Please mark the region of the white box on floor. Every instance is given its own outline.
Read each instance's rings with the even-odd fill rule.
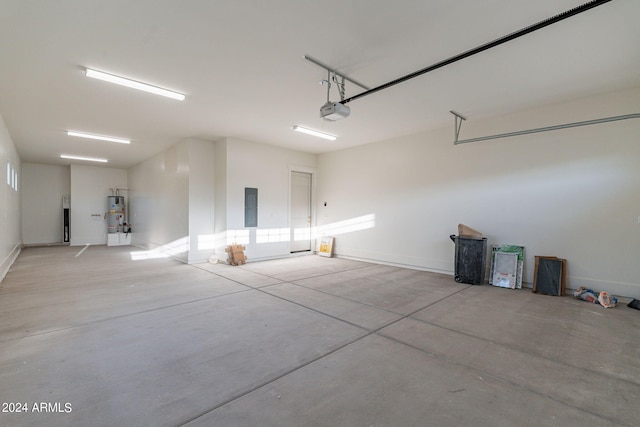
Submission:
[[[114,246],[131,245],[131,233],[125,233],[127,234],[119,232],[115,233],[107,233],[107,246]]]

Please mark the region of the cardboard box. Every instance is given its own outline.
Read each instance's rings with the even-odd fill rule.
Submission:
[[[484,237],[482,233],[474,229],[463,224],[459,224],[458,227],[458,235],[462,237],[471,238],[480,238],[480,239]]]
[[[245,248],[243,245],[235,244],[226,246],[225,250],[228,254],[227,260],[230,264],[235,266],[245,264],[247,259],[244,253]]]

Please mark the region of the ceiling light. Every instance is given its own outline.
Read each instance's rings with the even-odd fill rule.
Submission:
[[[96,162],[107,163],[108,161],[107,159],[99,158],[95,158],[70,155],[62,154],[61,153],[60,158],[75,160],[79,160]]]
[[[330,140],[336,140],[336,136],[306,128],[301,126],[296,125],[292,127],[294,131],[300,132],[314,136]]]
[[[125,78],[90,69],[86,68],[86,76],[132,88],[152,93],[181,101],[185,99],[185,95],[180,93],[150,85]]]
[[[92,139],[107,141],[125,144],[130,144],[131,141],[128,139],[114,137],[97,135],[85,133],[84,132],[72,131],[68,130],[67,133],[69,136],[73,136],[85,138]]]

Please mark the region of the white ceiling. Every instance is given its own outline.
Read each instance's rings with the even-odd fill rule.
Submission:
[[[640,86],[640,0],[615,0],[485,52],[349,103],[352,117],[334,123],[319,119],[319,108],[326,100],[326,89],[319,84],[327,72],[302,58],[306,53],[373,88],[580,5],[588,0],[423,0],[320,0],[109,0],[0,0],[0,111],[24,163],[69,164],[57,156],[62,153],[109,158],[108,167],[127,168],[186,138],[216,139],[232,137],[316,153],[320,153],[454,124],[449,109],[477,119],[617,90]],[[84,77],[85,66],[186,93],[187,98],[181,102],[117,86]],[[131,138],[131,146],[94,141],[66,136],[66,129]],[[337,134],[338,141],[326,141],[291,131],[296,124]],[[363,90],[347,83],[347,97]],[[340,99],[336,90],[331,100]]]

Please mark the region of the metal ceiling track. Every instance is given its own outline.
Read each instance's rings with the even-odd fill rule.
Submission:
[[[382,90],[414,78],[429,72],[482,52],[528,34],[586,11],[609,2],[610,0],[594,0],[554,16],[495,40],[447,59],[415,72],[399,78],[343,100],[339,103],[346,104],[355,100]],[[323,68],[330,69],[322,64]]]
[[[636,113],[596,119],[557,125],[519,131],[480,137],[462,140],[458,140],[462,123],[467,118],[451,110],[450,112],[455,116],[455,136],[454,145],[466,143],[476,142],[494,139],[511,137],[528,134],[551,131],[570,128],[604,123],[623,120],[640,118],[640,113]]]
[[[370,90],[370,87],[367,86],[351,78],[331,67],[312,57],[308,55],[304,55],[304,59],[305,59],[326,70],[330,73],[340,77],[343,79],[348,81],[366,90]]]

